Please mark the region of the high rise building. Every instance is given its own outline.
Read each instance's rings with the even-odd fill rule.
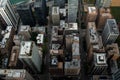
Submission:
[[[52,23],[55,25],[59,25],[60,23],[60,16],[59,7],[52,7]]]
[[[65,0],[54,0],[54,3],[55,5],[61,7],[59,8],[64,8],[65,6]]]
[[[120,69],[119,69],[114,73],[113,73],[112,77],[113,75],[113,80],[119,80],[120,78]]]
[[[94,52],[105,52],[102,40],[102,38],[97,32],[95,22],[88,22],[87,30],[85,31],[87,31],[86,34],[87,32],[86,36],[86,40],[88,55],[87,53],[88,58],[87,58],[89,62],[91,62],[93,55]]]
[[[19,35],[21,35],[21,39],[24,40],[30,40],[31,36],[31,27],[28,25],[21,25],[19,28],[18,36]]]
[[[78,10],[78,0],[68,0],[68,23],[71,22],[76,22],[77,18]]]
[[[115,19],[107,19],[104,29],[102,33],[103,44],[105,45],[108,44],[114,43],[117,38],[119,35],[119,30]]]
[[[98,8],[103,7],[110,7],[111,3],[112,0],[96,0],[96,5]]]
[[[0,77],[1,75],[0,80],[34,80],[34,79],[26,70],[22,69],[0,69]]]
[[[40,25],[40,26],[43,25],[47,24],[46,11],[46,1],[44,0],[40,0],[42,1],[34,2],[34,12],[36,20],[36,23]]]
[[[15,13],[9,0],[0,0],[0,24],[2,29],[6,29],[7,26],[12,26],[16,29],[17,29],[18,19],[18,18]]]
[[[110,8],[100,8],[99,10],[98,17],[96,22],[97,26],[97,30],[101,30],[101,32],[104,28],[105,24],[107,20],[108,19],[112,19],[112,14],[110,12]]]
[[[79,39],[78,35],[66,35],[66,53],[64,54],[66,54],[65,58],[64,69],[65,75],[79,75],[81,68],[81,64],[80,63],[81,59],[80,58],[79,43]]]
[[[94,55],[93,60],[93,61],[89,70],[89,73],[92,74],[99,75],[103,73],[107,68],[108,67],[106,59],[106,53],[94,53],[93,57]]]
[[[36,23],[35,18],[33,14],[32,8],[30,4],[23,4],[18,6],[17,7],[17,11],[24,26],[25,25],[30,25],[31,27],[35,26]]]
[[[94,22],[96,19],[98,14],[97,9],[97,8],[93,6],[94,7],[88,7],[88,11],[86,17],[86,22],[87,20],[86,25],[87,23],[88,22]]]
[[[38,73],[42,71],[41,70],[42,59],[39,52],[38,48],[35,44],[34,42],[30,41],[22,41],[21,43],[21,47],[19,55],[19,59],[20,59],[22,63],[23,61],[23,64],[28,66],[34,73]]]

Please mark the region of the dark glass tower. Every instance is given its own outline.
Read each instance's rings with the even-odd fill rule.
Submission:
[[[20,5],[17,7],[17,11],[20,17],[23,24],[24,25],[30,25],[31,27],[35,26],[36,22],[34,15],[33,14],[32,7],[29,3],[29,5]]]

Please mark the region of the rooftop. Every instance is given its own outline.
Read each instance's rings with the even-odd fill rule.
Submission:
[[[91,13],[97,13],[96,7],[88,7],[88,12]]]
[[[106,53],[94,53],[94,58],[96,66],[108,65],[107,64],[106,57]]]
[[[65,29],[68,30],[78,30],[78,24],[76,23],[68,23],[68,25],[66,25]]]
[[[28,31],[31,30],[30,26],[28,25],[24,25],[20,26],[20,31],[19,29],[20,32],[24,31]]]
[[[1,49],[2,48],[4,48],[6,44],[6,43],[9,38],[11,34],[12,26],[7,26],[6,30],[2,32],[3,36],[4,36],[2,40],[2,42],[0,42]]]
[[[19,47],[18,46],[15,46],[12,48],[11,55],[9,62],[10,60],[9,65],[10,66],[16,66],[17,61],[19,53]]]
[[[66,9],[64,8],[60,8],[60,14],[63,14],[63,16],[66,16]]]
[[[61,45],[59,44],[52,44],[52,49],[54,50],[58,50],[59,49]]]
[[[74,59],[70,62],[65,62],[65,69],[69,69],[68,68],[72,69],[76,68],[80,68],[80,60],[76,59]]]
[[[88,25],[88,29],[89,33],[88,31],[90,38],[90,42],[93,43],[98,43],[98,36],[95,24],[95,22],[89,22]]]
[[[52,7],[52,15],[58,15],[59,13],[59,7]]]
[[[19,56],[31,56],[31,52],[32,44],[34,42],[28,41],[22,41],[21,43],[21,47]]]
[[[37,44],[43,44],[44,38],[44,34],[38,34],[37,38],[36,36],[37,42]]]
[[[107,23],[109,26],[110,32],[113,34],[119,34],[119,30],[115,19],[107,19]]]
[[[0,75],[5,75],[5,78],[25,78],[26,74],[26,70],[22,69],[17,69],[19,70],[13,69],[0,69]]]
[[[80,55],[79,46],[79,38],[80,37],[74,36],[72,47],[72,52],[73,56],[77,56],[78,55],[79,56]]]

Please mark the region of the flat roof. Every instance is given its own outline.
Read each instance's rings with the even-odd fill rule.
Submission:
[[[68,30],[78,30],[78,24],[76,23],[68,23],[68,25],[66,25],[65,29]]]
[[[0,42],[1,49],[2,48],[4,48],[6,44],[6,43],[9,38],[11,34],[12,26],[7,26],[6,30],[4,32],[4,36],[2,40],[2,42]]]
[[[118,26],[115,19],[107,19],[107,22],[109,26],[110,32],[110,33],[115,34],[119,34],[119,31]]]
[[[52,7],[52,15],[59,15],[59,7]]]
[[[91,13],[97,13],[96,7],[88,7],[88,12]]]
[[[76,68],[80,68],[80,60],[76,59],[71,59],[73,60],[69,62],[65,62],[65,69],[71,68],[72,69]]]
[[[37,44],[43,43],[44,39],[44,34],[38,34],[37,38],[36,36]]]
[[[94,57],[95,63],[97,66],[105,65],[106,67],[107,63],[106,58],[106,53],[94,53]]]
[[[21,43],[21,47],[19,56],[29,56],[31,51],[32,45],[32,41],[22,41]]]
[[[6,78],[10,78],[8,77],[15,78],[25,78],[26,72],[26,70],[24,69],[0,69],[0,75],[6,75]]]

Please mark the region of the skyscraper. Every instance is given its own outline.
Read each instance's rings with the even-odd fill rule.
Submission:
[[[59,8],[64,8],[65,6],[65,0],[54,0],[54,3],[55,5],[61,7]]]
[[[43,25],[47,24],[46,11],[46,1],[44,0],[40,0],[42,1],[34,2],[34,8],[35,12],[34,10],[36,21],[36,23],[40,25],[40,26]]]
[[[104,45],[114,43],[117,38],[119,35],[119,30],[116,22],[115,19],[107,19],[107,22],[106,23],[103,31],[102,34],[103,43]]]
[[[103,7],[110,7],[111,3],[112,0],[96,0],[96,5],[98,8]]]
[[[78,10],[78,0],[68,0],[68,22],[76,22]]]
[[[111,76],[113,76],[113,80],[119,80],[120,78],[120,69],[119,69]]]
[[[108,64],[107,66],[106,55],[106,53],[94,53],[93,62],[91,65],[89,72],[91,74],[99,75],[103,73],[107,68]]]
[[[31,27],[35,26],[36,23],[35,18],[33,14],[31,5],[29,3],[28,5],[22,4],[24,5],[20,5],[17,7],[17,11],[20,17],[23,24],[24,25],[30,25]]]
[[[4,29],[8,26],[13,26],[16,30],[17,28],[18,18],[15,13],[9,1],[10,0],[0,0],[0,24],[2,29]]]
[[[20,51],[19,58],[21,61],[22,62],[25,64],[23,65],[27,65],[34,73],[39,73],[41,70],[42,58],[41,57],[38,49],[34,42],[30,41],[22,41],[21,43],[21,47]]]

